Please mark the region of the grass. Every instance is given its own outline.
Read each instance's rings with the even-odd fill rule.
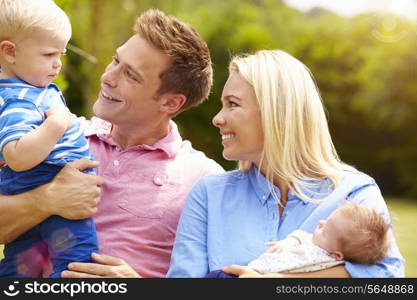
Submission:
[[[406,261],[406,277],[417,277],[417,240],[416,229],[417,207],[417,200],[412,201],[398,198],[390,198],[386,197],[392,220],[394,232],[401,253]]]
[[[406,260],[406,277],[417,277],[417,236],[416,231],[417,205],[417,201],[415,200],[411,201],[406,199],[390,197],[386,197],[387,202],[390,210],[394,231],[401,253]],[[0,259],[3,254],[2,252],[3,246],[0,244]]]

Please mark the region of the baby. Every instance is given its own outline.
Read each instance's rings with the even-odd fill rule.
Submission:
[[[345,261],[361,264],[375,264],[385,256],[389,248],[388,235],[388,226],[380,215],[373,210],[362,205],[356,204],[350,201],[346,201],[325,220],[321,220],[313,234],[300,230],[293,231],[283,240],[265,243],[271,248],[247,265],[262,274],[271,273],[295,273],[315,271],[341,264]],[[212,271],[206,277],[235,277],[220,271]]]

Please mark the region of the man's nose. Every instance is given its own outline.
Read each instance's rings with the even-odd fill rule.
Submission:
[[[101,81],[105,84],[109,85],[109,86],[113,87],[117,86],[118,71],[116,67],[109,65],[101,77]]]

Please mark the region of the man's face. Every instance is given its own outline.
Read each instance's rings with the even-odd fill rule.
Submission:
[[[132,37],[124,44],[117,49],[112,61],[107,67],[101,78],[101,89],[98,98],[93,107],[95,115],[111,123],[116,126],[127,127],[132,127],[133,130],[139,126],[152,122],[160,113],[156,93],[160,85],[160,81],[159,74],[168,67],[171,62],[169,56],[149,43],[137,34]]]

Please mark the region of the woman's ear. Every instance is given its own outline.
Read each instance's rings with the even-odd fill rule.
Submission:
[[[12,64],[15,62],[16,56],[16,45],[12,42],[8,40],[4,40],[0,42],[0,54],[3,59],[8,62]]]
[[[168,113],[170,115],[174,115],[179,112],[179,111],[183,106],[186,100],[186,96],[182,94],[168,94],[164,96],[163,96],[161,104],[161,110]]]

